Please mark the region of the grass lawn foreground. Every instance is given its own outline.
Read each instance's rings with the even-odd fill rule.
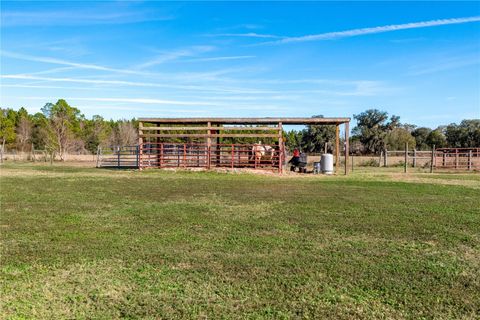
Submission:
[[[133,318],[252,318],[419,319],[479,319],[480,313],[480,174],[456,174],[400,173],[401,167],[391,171],[376,169],[359,170],[348,176],[288,176],[155,170],[121,171],[59,165],[8,163],[1,166],[0,269],[0,319],[94,318],[98,319]]]

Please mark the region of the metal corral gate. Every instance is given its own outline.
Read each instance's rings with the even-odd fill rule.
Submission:
[[[211,168],[215,167],[234,168],[246,168],[270,170],[276,170],[280,171],[283,157],[279,147],[275,145],[247,144],[212,144],[210,145],[198,143],[145,143],[141,145],[140,168],[157,168],[188,167]]]
[[[182,168],[211,168],[215,167],[226,168],[247,168],[280,171],[284,158],[278,145],[246,144],[213,144],[209,147],[207,144],[191,143],[145,143],[139,146],[131,146],[104,148],[99,148],[97,154],[97,167],[114,168],[173,168],[177,167]]]
[[[97,167],[112,168],[138,168],[139,164],[139,146],[121,146],[115,147],[97,148]]]
[[[435,148],[434,167],[437,169],[447,169],[480,170],[480,148]]]

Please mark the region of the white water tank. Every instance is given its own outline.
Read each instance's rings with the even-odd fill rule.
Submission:
[[[321,172],[325,174],[333,174],[334,172],[333,159],[333,155],[331,154],[322,154],[320,163],[321,165]]]

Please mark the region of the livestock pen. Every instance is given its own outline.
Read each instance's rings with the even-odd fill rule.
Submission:
[[[139,118],[139,157],[138,166],[140,170],[147,168],[186,167],[199,167],[208,168],[219,167],[265,169],[283,172],[286,155],[283,133],[283,125],[334,125],[336,129],[335,149],[334,153],[337,173],[340,169],[340,159],[342,151],[345,156],[344,167],[344,173],[348,174],[348,155],[349,127],[350,118],[295,118]],[[345,127],[345,145],[340,148],[340,127],[343,123]]]

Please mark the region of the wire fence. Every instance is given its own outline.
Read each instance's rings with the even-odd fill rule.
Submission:
[[[280,147],[276,145],[242,144],[213,144],[209,146],[205,144],[185,143],[144,143],[140,154],[140,145],[126,146],[99,147],[95,155],[68,155],[66,160],[95,162],[97,167],[124,168],[148,168],[189,167],[208,168],[215,167],[264,169],[282,172],[285,168],[284,166],[291,156],[287,150],[281,151]],[[431,171],[469,171],[476,172],[480,171],[480,147],[474,148],[437,148],[432,151],[426,151],[413,149],[397,150],[383,150],[377,155],[349,155],[350,162],[349,167],[351,171],[356,167],[403,167],[405,172],[410,168],[423,168]],[[0,162],[11,161],[53,162],[55,155],[40,149],[34,149],[22,152],[15,149],[5,150],[0,146]],[[320,161],[321,153],[308,153],[308,168],[313,170],[314,162]],[[340,167],[344,163],[344,155],[338,159]]]
[[[470,148],[434,148],[430,151],[409,150],[408,147],[404,150],[389,150],[385,149],[380,152],[378,163],[379,167],[385,167],[403,165],[406,171],[407,167],[426,167],[430,168],[430,171],[437,170],[461,170],[476,171],[480,170],[480,147]]]

